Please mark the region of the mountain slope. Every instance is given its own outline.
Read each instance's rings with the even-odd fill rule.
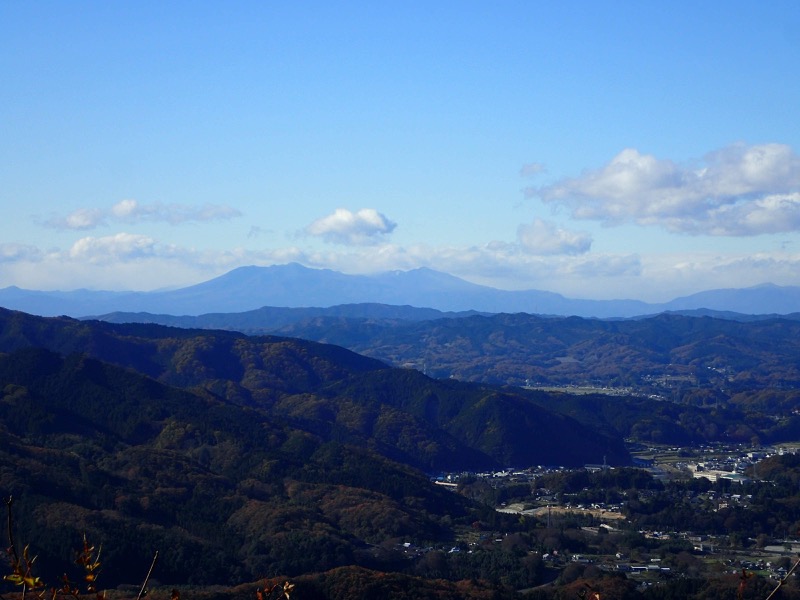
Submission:
[[[627,463],[627,454],[621,437],[599,433],[590,424],[580,425],[576,421],[533,403],[520,394],[452,380],[435,381],[414,370],[393,370],[389,372],[370,372],[328,386],[322,395],[328,398],[369,397],[375,402],[409,414],[441,428],[468,447],[497,458],[501,465],[581,465],[587,462],[602,462],[603,456],[615,464]]]
[[[779,286],[772,284],[764,284],[757,286],[741,289],[723,289],[706,291],[675,299],[661,306],[661,310],[677,311],[701,308],[747,314],[771,314],[786,315],[800,311],[800,287],[794,286]]]
[[[431,485],[425,476],[367,450],[326,441],[258,411],[247,411],[214,398],[168,387],[132,372],[78,354],[64,357],[43,349],[29,348],[0,356],[0,482],[4,495],[12,494],[19,539],[24,539],[56,573],[71,570],[67,561],[85,533],[103,546],[104,586],[141,581],[155,548],[163,550],[157,575],[164,582],[228,583],[257,580],[267,569],[292,575],[350,564],[373,564],[368,545],[412,533],[423,538],[446,534],[442,524],[444,514],[450,522],[469,516],[471,508],[463,498]],[[365,505],[369,506],[370,519],[361,518]]]
[[[42,318],[0,309],[0,352],[39,346],[63,354],[80,352],[122,367],[134,369],[165,384],[204,391],[236,405],[264,411],[323,438],[344,440],[357,445],[378,450],[385,456],[425,469],[460,469],[503,465],[509,460],[539,464],[543,461],[545,448],[530,444],[548,425],[548,416],[530,402],[480,386],[455,386],[419,375],[409,380],[408,371],[391,369],[384,363],[335,346],[288,338],[268,337],[248,337],[238,333],[207,330],[188,330],[152,325],[130,324],[124,325],[60,318]],[[611,452],[614,460],[624,464],[629,459],[618,440],[598,439],[574,424],[563,424],[562,446],[578,449],[562,455],[564,465],[593,461],[598,454]],[[408,389],[396,383],[393,394],[412,394],[423,398],[433,394],[445,397],[459,410],[449,420],[465,424],[460,428],[395,403],[390,395],[379,395],[377,389],[386,382],[406,380]],[[473,433],[485,425],[478,413],[471,413],[478,402],[497,415],[515,414],[520,418],[497,420],[495,437],[489,439]],[[528,423],[529,429],[520,428],[519,423]]]

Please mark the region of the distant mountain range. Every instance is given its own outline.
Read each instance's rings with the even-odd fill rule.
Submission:
[[[450,275],[424,268],[407,271],[395,271],[372,275],[349,275],[325,269],[311,269],[294,263],[267,267],[250,266],[235,269],[221,276],[199,284],[170,291],[132,292],[93,291],[83,289],[71,291],[39,291],[22,289],[14,286],[0,289],[0,306],[43,316],[67,315],[77,317],[100,315],[115,312],[144,312],[174,315],[194,315],[251,311],[264,307],[332,307],[338,305],[371,303],[409,306],[456,312],[514,313],[605,318],[625,318],[671,311],[711,310],[747,314],[787,314],[800,312],[800,286],[784,287],[768,284],[748,288],[711,290],[657,304],[633,300],[589,300],[568,298],[556,293],[537,290],[507,291],[471,283]]]

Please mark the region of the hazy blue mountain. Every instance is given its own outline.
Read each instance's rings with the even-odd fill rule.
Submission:
[[[98,307],[135,306],[135,298],[144,294],[124,292],[95,291],[83,289],[68,291],[40,291],[23,289],[15,286],[0,289],[0,306],[15,310],[22,310],[29,313],[44,316],[55,316],[64,315],[75,316],[91,314]]]
[[[784,315],[800,311],[800,287],[794,286],[779,286],[772,284],[764,284],[757,286],[740,289],[722,289],[706,291],[675,299],[663,305],[663,310],[678,311],[704,308],[721,311],[728,311],[745,314],[777,314]]]
[[[325,269],[310,269],[297,264],[266,267],[242,267],[200,284],[169,291],[143,292],[105,292],[84,290],[48,292],[25,290],[15,287],[0,289],[0,306],[45,316],[65,314],[76,317],[122,312],[144,312],[174,315],[194,315],[251,311],[264,307],[330,307],[338,305],[371,303],[423,307],[444,311],[479,311],[493,313],[526,313],[548,315],[570,315],[601,318],[628,317],[668,311],[704,309],[752,314],[800,312],[800,287],[785,287],[766,285],[743,289],[712,290],[676,299],[668,303],[652,304],[634,300],[584,300],[567,298],[559,294],[539,290],[507,291],[470,283],[450,275],[424,268],[407,271],[395,271],[374,275],[348,275]]]
[[[329,307],[290,308],[286,307],[263,307],[252,311],[224,313],[209,313],[198,315],[180,315],[158,314],[143,312],[115,312],[94,317],[100,320],[113,323],[154,323],[176,327],[233,330],[251,334],[258,334],[318,318],[354,319],[364,319],[377,322],[415,322],[446,318],[458,318],[491,313],[481,313],[476,311],[446,312],[428,308],[419,308],[406,305],[396,306],[374,303],[346,304]]]
[[[800,312],[795,312],[783,314],[773,313],[754,314],[737,312],[726,310],[717,310],[702,308],[697,309],[675,310],[669,310],[663,311],[649,315],[641,315],[631,318],[636,319],[644,319],[653,317],[659,314],[667,314],[692,317],[710,317],[715,319],[719,319],[742,322],[751,322],[777,319],[800,320]]]

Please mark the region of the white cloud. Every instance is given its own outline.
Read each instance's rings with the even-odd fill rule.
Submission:
[[[228,250],[204,250],[164,243],[148,236],[122,232],[114,235],[99,237],[84,237],[74,242],[69,248],[44,251],[36,247],[17,244],[0,244],[0,287],[12,284],[30,289],[51,290],[55,289],[70,290],[81,288],[116,290],[148,290],[166,287],[177,287],[189,285],[210,279],[239,266],[255,264],[282,264],[290,262],[308,262],[307,254],[295,247],[287,247],[270,250],[250,251],[240,248]]]
[[[630,149],[625,149],[602,168],[587,172],[576,178],[567,178],[546,186],[527,188],[526,195],[539,198],[546,202],[567,206],[574,218],[595,220],[610,224],[632,222],[642,225],[659,225],[673,232],[716,235],[739,236],[800,230],[800,203],[796,200],[800,189],[800,158],[789,146],[781,144],[748,145],[736,144],[708,154],[700,165],[684,166]]]
[[[747,236],[765,233],[781,233],[793,231],[800,231],[800,192],[788,194],[778,194],[766,196],[749,202],[722,206],[710,211],[704,233],[711,233],[712,235]],[[687,231],[692,232],[688,227]]]
[[[111,209],[111,213],[117,218],[122,220],[131,218],[136,216],[137,212],[141,211],[141,208],[137,201],[132,199],[125,199],[115,204]]]
[[[525,252],[536,255],[553,255],[566,254],[573,255],[586,253],[590,250],[592,242],[591,236],[587,233],[572,231],[556,226],[554,223],[537,218],[532,223],[520,225],[517,234],[520,245]]]
[[[114,235],[96,238],[92,237],[85,237],[76,241],[68,251],[68,255],[71,259],[93,263],[108,263],[138,259],[145,257],[151,257],[156,254],[157,244],[154,239],[144,235],[124,233],[119,233]]]
[[[160,203],[142,204],[131,198],[116,203],[110,209],[88,208],[80,208],[64,216],[54,216],[41,223],[48,227],[64,230],[88,230],[105,225],[112,221],[130,224],[142,222],[164,222],[174,225],[190,222],[204,222],[230,219],[241,215],[240,211],[231,207],[209,204],[198,206]]]
[[[346,209],[339,208],[333,213],[316,220],[305,228],[305,232],[309,235],[320,237],[328,242],[350,245],[372,245],[378,243],[382,237],[390,233],[396,228],[396,224],[374,209],[362,209],[354,213]]]
[[[43,255],[42,251],[34,246],[14,243],[4,243],[0,245],[0,263],[33,262],[39,261]]]
[[[95,228],[106,223],[106,216],[105,212],[99,209],[80,208],[65,216],[53,216],[42,222],[43,226],[65,230],[87,230]]]

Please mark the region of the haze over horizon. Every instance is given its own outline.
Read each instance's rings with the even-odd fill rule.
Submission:
[[[743,2],[676,3],[584,2],[553,6],[528,2],[377,5],[367,2],[270,4],[251,2],[102,3],[97,1],[0,3],[0,67],[4,76],[0,116],[0,288],[142,290],[182,287],[206,281],[240,266],[296,263],[353,274],[428,268],[499,289],[540,289],[585,299],[629,298],[657,303],[708,289],[749,287],[762,284],[800,285],[800,85],[795,58],[800,54],[800,4],[782,0],[761,5]]]

